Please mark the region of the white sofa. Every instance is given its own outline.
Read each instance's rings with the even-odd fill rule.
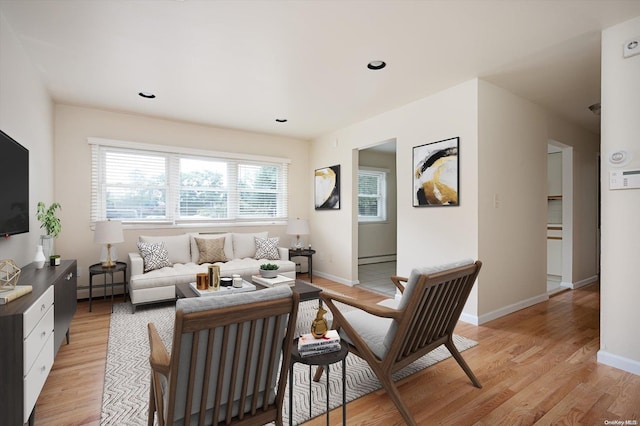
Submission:
[[[140,252],[129,253],[130,272],[129,287],[129,293],[134,313],[138,305],[170,300],[175,300],[175,284],[195,282],[196,274],[208,271],[208,266],[212,264],[219,265],[222,277],[240,274],[245,280],[250,281],[252,275],[258,274],[260,265],[264,263],[274,263],[279,265],[278,273],[295,279],[296,275],[295,263],[289,260],[287,248],[277,247],[277,254],[272,253],[266,258],[256,258],[256,239],[268,239],[268,232],[258,233],[231,233],[217,234],[191,233],[168,236],[139,236],[140,243],[150,243],[155,247],[162,243],[166,251],[169,265],[145,272],[145,260]],[[224,262],[202,262],[201,255],[196,239],[216,239],[224,238],[224,255],[228,260]]]

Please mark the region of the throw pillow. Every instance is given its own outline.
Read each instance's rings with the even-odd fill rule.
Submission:
[[[168,253],[163,242],[155,243],[138,242],[137,244],[144,263],[144,272],[148,272],[154,270],[162,268],[166,266],[172,266],[172,264],[168,258]]]
[[[221,262],[227,262],[228,260],[225,254],[224,250],[225,238],[206,239],[200,238],[194,238],[198,247],[199,255],[198,264]]]
[[[280,259],[278,247],[279,237],[269,238],[263,238],[255,237],[256,250],[255,259],[261,259],[276,260]]]

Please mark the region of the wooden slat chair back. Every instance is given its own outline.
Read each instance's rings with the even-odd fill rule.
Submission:
[[[478,261],[474,262],[471,259],[437,267],[414,269],[408,279],[396,276],[390,277],[403,294],[399,302],[390,300],[375,304],[366,303],[338,295],[322,293],[321,297],[332,311],[334,318],[333,327],[340,329],[341,336],[349,343],[350,351],[365,360],[370,366],[397,407],[407,424],[413,425],[417,424],[401,397],[392,379],[392,374],[444,344],[476,387],[481,387],[480,383],[462,357],[453,342],[453,332],[481,268],[482,263]],[[359,308],[360,310],[341,313],[334,303],[334,300]],[[318,379],[321,370],[315,375]]]
[[[151,349],[150,362],[152,371],[150,397],[149,425],[153,425],[156,412],[159,425],[198,425],[239,424],[262,425],[273,421],[282,425],[282,407],[296,323],[299,295],[285,286],[247,293],[180,299],[176,303],[176,312],[171,355],[167,352],[154,325],[149,323],[149,336]]]

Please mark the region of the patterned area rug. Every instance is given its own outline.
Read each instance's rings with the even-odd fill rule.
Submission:
[[[175,304],[155,305],[139,307],[135,314],[131,314],[131,307],[129,303],[114,304],[114,311],[111,317],[101,415],[101,425],[143,425],[147,424],[150,374],[147,325],[150,321],[155,324],[167,349],[171,351],[171,343],[175,310]],[[326,403],[326,375],[317,383],[312,381],[311,392],[311,417],[309,417],[309,367],[301,364],[294,364],[294,380],[293,423],[298,424],[325,413]],[[359,358],[349,354],[346,361],[347,402],[351,401],[376,390],[382,386],[366,363]],[[446,347],[442,346],[395,374],[396,380],[412,374],[451,356]],[[331,409],[341,405],[342,399],[341,363],[331,365],[329,388]],[[317,300],[300,303],[297,333],[306,332],[317,312]],[[478,343],[460,336],[454,336],[455,345],[461,351],[471,348]],[[288,388],[284,403],[284,423],[288,425],[289,419]]]

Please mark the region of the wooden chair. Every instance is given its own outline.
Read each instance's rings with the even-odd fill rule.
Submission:
[[[277,425],[282,425],[282,408],[295,330],[299,298],[287,285],[253,292],[177,300],[172,348],[171,355],[165,348],[154,325],[149,323],[151,379],[148,425],[153,425],[156,412],[159,425],[197,425],[238,424],[261,425],[274,421]]]
[[[452,339],[454,329],[480,270],[482,262],[469,260],[437,267],[414,269],[409,279],[396,276],[390,278],[402,293],[400,301],[388,300],[375,304],[361,302],[345,296],[323,292],[320,296],[333,313],[333,327],[340,330],[341,337],[348,342],[350,351],[368,363],[397,407],[408,425],[417,424],[401,397],[391,375],[420,358],[441,345],[445,345],[476,387],[481,385],[455,346]],[[334,301],[341,302],[359,309],[341,314]],[[316,381],[320,376],[323,369],[316,370]]]

